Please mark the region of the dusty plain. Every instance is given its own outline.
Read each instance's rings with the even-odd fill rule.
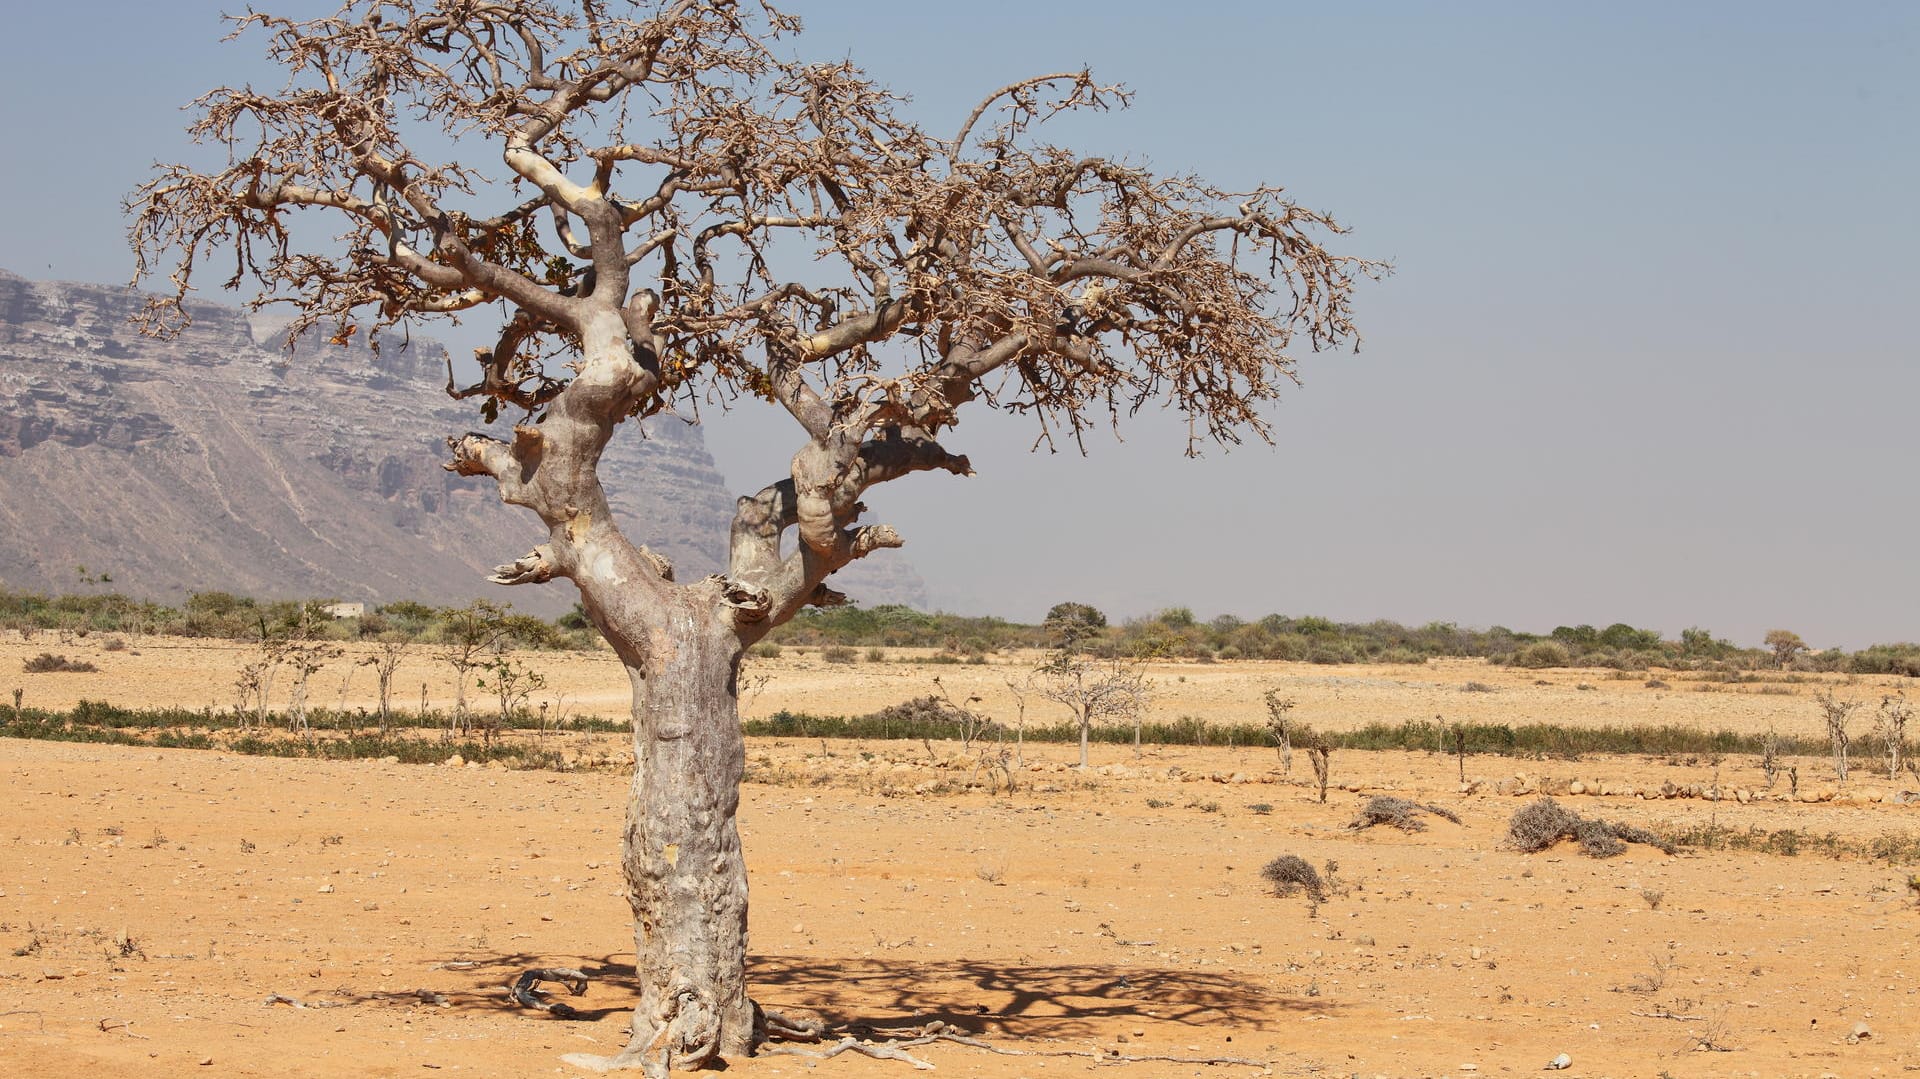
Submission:
[[[1533,1074],[1564,1053],[1569,1076],[1870,1076],[1920,1070],[1920,920],[1906,865],[1827,854],[1812,838],[1912,838],[1920,815],[1865,758],[1843,789],[1824,760],[1797,758],[1801,786],[1833,801],[1737,800],[1765,784],[1753,757],[1468,758],[1464,793],[1455,759],[1433,753],[1336,752],[1328,801],[1318,802],[1302,755],[1287,772],[1272,748],[1096,746],[1093,771],[1071,770],[1072,747],[1028,744],[1010,773],[956,743],[752,739],[740,821],[753,881],[751,981],[765,1006],[882,1031],[941,1020],[1019,1056],[945,1042],[911,1050],[942,1073],[985,1077],[1259,1075],[1461,1076]],[[578,771],[311,760],[0,739],[0,1076],[506,1076],[579,1074],[561,1056],[617,1049],[631,998],[630,921],[617,866],[624,778],[618,734],[548,734]],[[1328,730],[1411,719],[1689,726],[1814,733],[1813,683],[1714,687],[1665,673],[1666,690],[1604,671],[1509,672],[1468,661],[1414,667],[1175,663],[1155,668],[1155,717],[1255,723],[1265,687],[1295,698],[1298,718]],[[147,638],[120,650],[42,636],[0,640],[0,704],[19,686],[30,708],[75,702],[227,709],[242,648]],[[886,663],[833,664],[791,651],[750,667],[748,712],[860,713],[928,692],[933,676],[1005,722],[1017,712],[1004,683],[1031,659],[998,655],[987,665],[931,665],[893,648]],[[1799,854],[1649,849],[1594,861],[1567,844],[1525,855],[1500,844],[1510,814],[1544,789],[1578,812],[1660,829],[1791,830],[1810,838]],[[608,656],[532,654],[549,681],[549,715],[622,715],[625,680]],[[534,966],[574,966],[593,976],[571,1022],[510,1004],[501,987]],[[825,1061],[773,1054],[730,1064],[742,1076],[903,1076],[910,1065],[844,1055]],[[1372,794],[1396,794],[1457,812],[1417,833],[1345,827]],[[1326,903],[1273,896],[1259,869],[1289,852],[1338,872]],[[315,705],[372,709],[372,677],[347,657],[315,677]],[[397,679],[399,704],[447,706],[451,683],[424,651]],[[98,663],[99,674],[21,674],[21,662],[44,650]],[[1894,682],[1829,680],[1841,694],[1875,702]],[[1724,797],[1646,797],[1664,786],[1710,788]],[[1050,705],[1030,703],[1029,721],[1055,722]]]

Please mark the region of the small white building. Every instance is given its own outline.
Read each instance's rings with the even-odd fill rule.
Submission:
[[[321,609],[324,613],[335,619],[357,618],[366,615],[366,604],[361,602],[338,602],[324,605]]]

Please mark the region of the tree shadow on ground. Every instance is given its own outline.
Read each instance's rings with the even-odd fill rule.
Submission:
[[[976,1033],[999,1033],[1023,1039],[1067,1039],[1109,1034],[1114,1025],[1169,1023],[1234,1031],[1259,1029],[1285,1014],[1331,1014],[1339,1007],[1324,1001],[1285,994],[1231,973],[1092,964],[1029,965],[963,960],[861,959],[762,955],[749,960],[749,991],[761,1006],[797,1017],[816,1017],[833,1029],[884,1034],[891,1028],[920,1026],[936,1019]],[[627,957],[468,953],[443,960],[420,987],[434,996],[420,997],[413,990],[356,996],[360,1002],[378,1002],[472,1010],[522,1009],[508,998],[505,987],[530,968],[575,968],[589,978],[588,994],[578,999],[549,984],[550,999],[568,1004],[579,1022],[626,1014],[639,994],[634,967]]]
[[[816,1016],[836,1029],[868,1027],[883,1034],[889,1026],[913,1026],[937,1019],[977,1032],[997,1032],[1026,1039],[1083,1037],[1108,1032],[1112,1025],[1151,1022],[1250,1030],[1269,1024],[1281,1013],[1328,1013],[1335,1007],[1320,1001],[1286,995],[1232,974],[1112,965],[1019,965],[980,961],[931,961],[761,956],[750,961],[749,982],[754,999],[769,1009]]]
[[[589,977],[588,997],[601,985],[606,1006],[582,1007],[585,997],[574,997],[561,986],[550,983],[541,986],[550,1001],[567,1004],[572,1014],[552,1016],[556,1020],[591,1022],[631,1011],[637,990],[632,962],[616,962],[612,955],[582,956],[462,953],[430,964],[415,980],[415,988],[368,993],[343,986],[327,994],[325,1000],[302,1002],[306,1007],[371,1004],[477,1011],[511,1010],[539,1014],[512,1001],[506,988],[525,971],[538,968],[571,968]],[[614,987],[611,998],[605,995],[607,986]]]

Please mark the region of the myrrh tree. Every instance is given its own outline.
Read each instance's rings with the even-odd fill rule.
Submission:
[[[199,99],[190,134],[227,152],[224,168],[162,167],[127,200],[141,278],[167,272],[175,289],[144,314],[150,333],[182,324],[181,299],[213,258],[234,263],[221,282],[293,310],[291,333],[367,334],[498,305],[509,315],[471,384],[448,389],[510,432],[452,436],[450,470],[494,479],[503,499],[538,514],[547,539],[491,578],[507,585],[567,578],[631,675],[637,763],[623,839],[641,990],[628,1047],[607,1064],[657,1073],[752,1051],[766,1028],[745,987],[746,876],[734,820],[744,760],[735,685],[743,650],[804,607],[842,602],[827,580],[850,561],[903,542],[886,524],[858,525],[867,488],[920,471],[970,474],[968,459],[942,443],[968,404],[1029,415],[1045,442],[1163,400],[1190,418],[1190,442],[1267,435],[1260,409],[1294,374],[1288,346],[1357,342],[1349,311],[1354,284],[1380,267],[1321,247],[1340,227],[1268,186],[1238,193],[1043,142],[1039,128],[1059,112],[1124,105],[1125,94],[1082,71],[1038,76],[993,91],[944,138],[902,118],[898,99],[846,63],[796,63],[779,50],[799,22],[771,8],[722,0],[634,4],[607,0],[352,0],[334,17],[299,21],[249,12],[234,33],[258,33],[289,79],[281,89],[220,88]],[[798,427],[790,473],[737,500],[726,573],[687,583],[611,518],[596,464],[623,421],[745,397],[777,403]]]

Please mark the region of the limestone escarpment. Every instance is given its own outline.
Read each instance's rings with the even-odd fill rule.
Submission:
[[[215,589],[267,597],[324,596],[379,602],[405,598],[447,603],[487,594],[545,614],[566,609],[576,598],[566,583],[502,589],[482,581],[491,566],[516,557],[541,538],[539,522],[524,510],[501,504],[492,485],[443,471],[446,435],[481,426],[472,406],[446,397],[447,353],[432,341],[385,341],[378,354],[358,341],[343,347],[307,341],[291,353],[259,342],[244,315],[233,308],[195,302],[192,326],[172,341],[142,338],[126,323],[141,297],[111,285],[35,282],[0,271],[0,584],[17,590],[71,591],[79,564],[112,574],[114,587],[145,598],[176,599],[188,591]],[[683,580],[718,570],[733,502],[696,428],[669,417],[622,429],[603,459],[601,472],[628,533],[673,560]],[[924,588],[902,559],[883,552],[835,583],[863,602],[924,603]]]

